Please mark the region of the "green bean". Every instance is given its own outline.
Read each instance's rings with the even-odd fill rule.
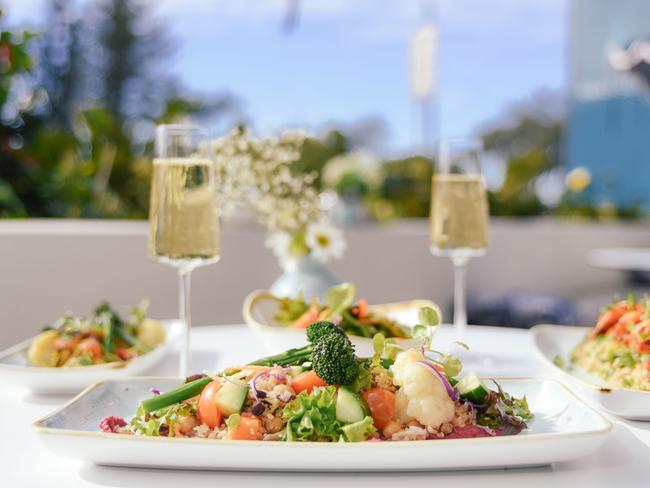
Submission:
[[[212,380],[212,378],[208,376],[184,384],[177,388],[145,400],[141,404],[141,409],[146,413],[150,412],[175,404],[199,394]]]

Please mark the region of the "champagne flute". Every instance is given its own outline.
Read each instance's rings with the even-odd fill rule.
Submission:
[[[191,325],[190,302],[190,284],[191,272],[197,267],[216,263],[220,257],[220,230],[216,200],[214,163],[210,158],[209,147],[203,130],[198,127],[189,125],[161,125],[156,128],[156,156],[153,161],[149,221],[149,255],[153,260],[177,268],[179,279],[179,317],[184,326],[183,340],[180,355],[180,376],[186,377],[190,367],[190,329]]]
[[[489,211],[485,183],[481,173],[480,162],[482,147],[480,141],[460,139],[441,140],[432,182],[430,222],[430,249],[433,255],[450,257],[454,266],[454,327],[458,336],[463,337],[467,323],[465,278],[467,262],[470,258],[484,255],[488,244],[488,229]]]

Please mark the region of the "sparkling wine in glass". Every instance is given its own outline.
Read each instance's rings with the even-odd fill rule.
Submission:
[[[481,146],[479,141],[456,139],[441,141],[432,182],[431,210],[430,215],[430,249],[433,255],[450,257],[454,266],[454,325],[458,335],[463,336],[467,324],[465,278],[466,268],[469,258],[483,255],[488,245],[488,229],[489,215],[486,189],[480,166]]]
[[[214,164],[210,157],[208,144],[202,129],[188,125],[160,125],[156,132],[156,157],[153,162],[149,220],[149,254],[152,259],[176,268],[179,276],[179,316],[184,325],[184,331],[180,357],[180,376],[187,376],[190,366],[190,329],[191,325],[190,302],[190,280],[192,270],[197,267],[216,263],[220,257],[220,228],[216,196]]]

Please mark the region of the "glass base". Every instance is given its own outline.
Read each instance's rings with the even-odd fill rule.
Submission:
[[[220,256],[208,257],[178,258],[158,255],[153,258],[160,263],[186,271],[191,271],[198,267],[205,266],[219,262]]]
[[[485,255],[486,251],[486,248],[471,248],[467,247],[457,248],[442,248],[435,246],[430,246],[430,252],[434,255],[444,257],[453,258],[463,258],[467,259],[475,257],[479,257]]]

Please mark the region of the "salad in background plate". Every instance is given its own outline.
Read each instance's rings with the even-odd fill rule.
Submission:
[[[144,301],[139,306],[132,308],[129,315],[123,320],[111,307],[108,302],[103,302],[96,307],[92,317],[77,316],[67,313],[34,338],[27,352],[27,357],[31,365],[42,367],[62,367],[66,368],[88,366],[121,361],[128,361],[153,349],[165,341],[165,332],[160,322],[146,317],[148,302]]]
[[[354,284],[345,283],[328,289],[323,303],[319,303],[316,297],[307,302],[302,294],[295,298],[277,298],[280,302],[274,319],[282,325],[299,329],[303,329],[313,322],[320,320],[332,320],[349,335],[371,338],[379,332],[386,338],[411,338],[411,329],[400,324],[396,321],[376,311],[371,310],[366,299],[362,298],[355,300],[356,288]]]
[[[246,323],[270,352],[303,346],[305,342],[305,326],[318,320],[326,320],[336,323],[347,333],[358,354],[370,357],[373,353],[372,337],[379,332],[388,340],[394,341],[404,348],[417,347],[422,342],[413,337],[413,328],[408,325],[418,322],[418,309],[425,307],[433,308],[440,322],[441,313],[437,305],[429,300],[413,300],[384,304],[368,305],[365,300],[355,300],[355,287],[351,284],[343,284],[330,289],[322,302],[305,300],[302,296],[295,299],[277,297],[265,290],[253,291],[244,301],[242,313]]]
[[[584,340],[574,347],[570,354],[570,360],[573,365],[600,377],[613,387],[650,391],[650,298],[646,297],[642,300],[638,300],[631,293],[626,300],[613,302],[602,310],[598,318],[596,326],[591,330]],[[557,361],[562,365],[563,359],[558,356]]]

